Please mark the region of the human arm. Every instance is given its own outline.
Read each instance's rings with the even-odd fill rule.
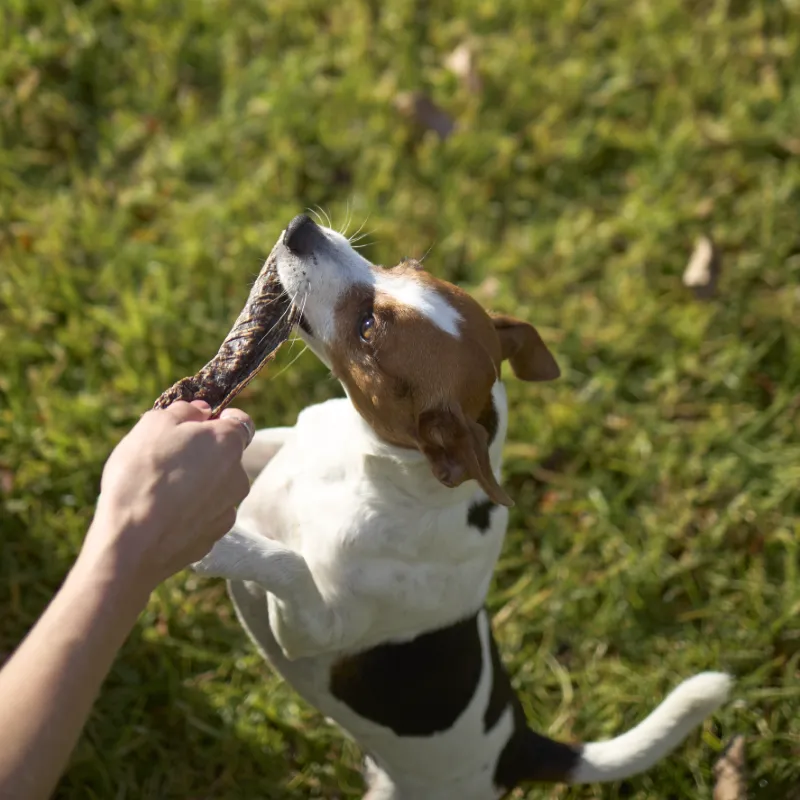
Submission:
[[[252,423],[242,412],[229,411],[219,420],[210,421],[207,404],[177,403],[165,410],[148,412],[115,449],[105,466],[96,513],[80,554],[58,594],[0,673],[0,729],[4,731],[0,755],[0,796],[1,800],[39,800],[49,796],[66,764],[108,670],[154,587],[166,577],[205,555],[212,546],[235,522],[235,505],[246,496],[249,485],[241,463],[242,452],[252,435]]]

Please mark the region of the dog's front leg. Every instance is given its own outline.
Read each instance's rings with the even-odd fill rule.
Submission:
[[[314,655],[340,646],[343,626],[336,613],[325,601],[303,556],[279,542],[248,531],[237,524],[232,530],[216,543],[209,554],[201,561],[193,565],[193,570],[202,575],[256,583],[266,591],[270,609],[270,622],[276,639],[288,659]]]

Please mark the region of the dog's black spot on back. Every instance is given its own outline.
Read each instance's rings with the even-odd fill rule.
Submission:
[[[408,642],[383,644],[359,654],[343,657],[332,666],[330,677],[330,692],[362,717],[391,729],[399,736],[426,736],[449,729],[464,710],[474,695],[481,673],[482,661],[477,614],[444,628],[423,634]]]
[[[494,440],[496,436],[499,423],[499,417],[492,397],[490,396],[489,401],[480,414],[477,420],[486,430],[488,435],[488,443],[491,444]]]
[[[491,512],[497,505],[488,499],[481,501],[475,501],[469,506],[467,516],[467,524],[472,527],[477,528],[481,533],[485,533],[488,529],[490,525]]]
[[[508,792],[522,782],[565,782],[579,761],[581,746],[557,742],[535,733],[528,727],[522,707],[502,663],[497,645],[492,634],[490,640],[493,682],[489,700],[483,718],[485,732],[490,731],[498,722],[506,709],[511,709],[513,716],[513,731],[496,764],[493,779],[497,787]]]

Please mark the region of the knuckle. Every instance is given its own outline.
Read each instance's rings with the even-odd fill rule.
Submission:
[[[163,409],[159,409],[170,415],[177,416],[182,416],[186,414],[189,408],[189,404],[183,400],[176,400]]]
[[[203,446],[213,450],[219,448],[219,441],[213,430],[209,430],[207,426],[203,425],[187,427],[187,435],[194,437]]]
[[[143,429],[151,429],[151,428],[163,426],[166,416],[163,410],[159,409],[150,409],[141,416],[137,423],[136,427]]]

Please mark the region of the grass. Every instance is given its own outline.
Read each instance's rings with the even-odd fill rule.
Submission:
[[[215,353],[275,237],[293,214],[318,204],[353,229],[369,216],[367,256],[380,263],[425,253],[432,272],[465,285],[489,305],[533,321],[556,352],[565,376],[549,386],[509,384],[512,412],[505,479],[517,502],[490,599],[501,647],[532,721],[553,735],[591,740],[631,726],[679,680],[705,668],[724,668],[738,676],[734,699],[668,760],[625,786],[529,790],[528,798],[711,798],[713,763],[730,735],[747,735],[752,799],[800,797],[800,594],[798,548],[800,461],[800,6],[793,0],[563,0],[394,2],[102,0],[7,0],[0,40],[0,647],[10,653],[57,587],[82,542],[108,451],[163,389]],[[354,798],[361,791],[357,750],[269,673],[238,628],[221,584],[182,574],[158,590],[118,660],[57,795],[62,800]],[[301,407],[341,392],[308,353],[278,377],[297,347],[246,392],[240,403],[262,425],[290,424]],[[718,298],[698,303],[679,279],[696,235],[711,233],[724,254]],[[425,91],[459,124],[446,141],[410,123],[393,105],[399,91]],[[483,87],[473,94],[444,66],[447,54],[466,40],[476,49]]]

